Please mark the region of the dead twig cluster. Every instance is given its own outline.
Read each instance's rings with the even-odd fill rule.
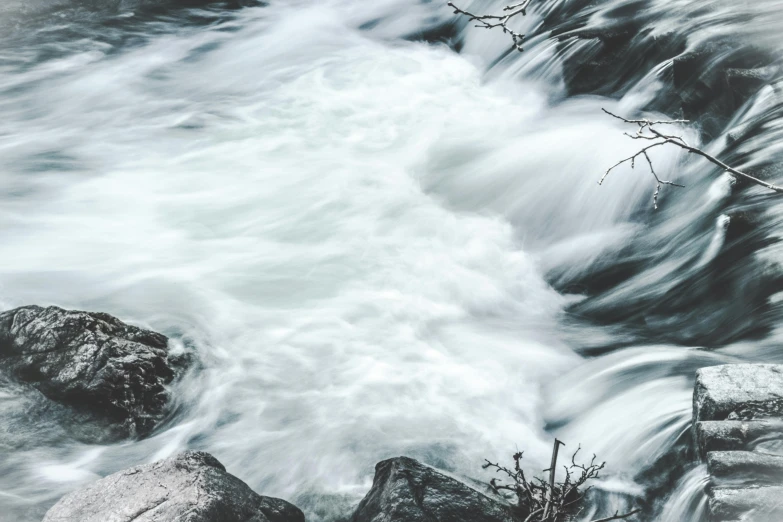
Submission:
[[[599,181],[600,186],[612,171],[623,164],[628,163],[634,168],[637,159],[641,158],[645,160],[656,183],[653,199],[654,208],[658,210],[658,198],[662,185],[668,185],[682,187],[684,186],[671,181],[661,179],[655,170],[649,151],[655,148],[670,144],[702,157],[733,175],[778,193],[783,193],[783,188],[766,182],[732,167],[700,149],[689,144],[682,136],[661,131],[660,127],[689,123],[687,120],[671,120],[627,119],[617,115],[605,109],[601,109],[607,114],[628,124],[637,126],[635,133],[623,133],[630,138],[648,143],[636,153],[618,162],[606,171]]]
[[[581,446],[572,455],[570,464],[563,466],[565,477],[561,482],[556,482],[556,473],[559,448],[563,443],[556,439],[554,445],[551,467],[547,470],[549,474],[548,480],[537,478],[527,479],[521,465],[523,453],[519,451],[513,455],[514,465],[512,469],[487,460],[483,467],[487,469],[492,469],[503,475],[503,479],[493,478],[490,482],[490,487],[494,493],[503,496],[513,505],[515,513],[519,520],[525,522],[564,522],[578,517],[583,508],[582,504],[591,486],[586,486],[587,482],[597,478],[605,466],[604,462],[598,463],[595,454],[588,464],[580,464],[576,462]],[[622,514],[617,511],[614,515],[592,522],[606,522],[628,518],[640,511],[638,509]]]
[[[508,23],[517,16],[525,16],[527,9],[533,0],[524,0],[515,4],[509,5],[503,8],[503,13],[498,15],[478,15],[461,9],[452,2],[448,2],[448,5],[454,9],[455,14],[463,15],[468,17],[470,22],[476,22],[476,27],[480,28],[491,29],[500,28],[506,34],[510,35],[513,41],[514,47],[519,51],[523,51],[522,44],[526,36],[509,28]]]

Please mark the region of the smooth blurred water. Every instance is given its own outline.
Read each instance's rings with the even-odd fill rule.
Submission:
[[[601,107],[631,115],[656,97],[663,84],[654,73],[641,76],[622,98],[566,97],[556,48],[545,36],[534,36],[524,54],[509,53],[504,35],[460,28],[460,54],[447,45],[418,41],[416,36],[451,19],[452,12],[440,2],[331,0],[281,1],[237,10],[221,5],[164,10],[62,11],[39,13],[24,29],[5,27],[0,53],[0,301],[2,309],[33,303],[103,311],[171,335],[173,349],[194,352],[202,362],[173,387],[177,411],[156,436],[144,441],[94,447],[73,441],[57,426],[58,409],[31,420],[31,398],[8,382],[2,389],[0,407],[10,429],[0,432],[0,512],[10,521],[38,520],[59,496],[107,473],[191,448],[206,449],[258,492],[293,500],[315,521],[343,517],[368,490],[376,461],[403,453],[482,481],[482,458],[506,460],[519,446],[532,469],[547,467],[552,434],[608,461],[600,506],[629,506],[650,487],[645,473],[673,451],[689,428],[692,375],[699,366],[743,360],[780,361],[775,329],[753,337],[725,320],[711,287],[725,240],[726,212],[743,205],[762,210],[764,238],[777,237],[782,207],[756,190],[738,203],[727,179],[669,149],[654,156],[660,171],[688,186],[662,195],[660,211],[652,210],[653,183],[643,173],[619,169],[603,187],[596,183],[606,168],[635,149],[616,121],[602,116]],[[692,32],[694,41],[711,31],[747,31],[722,10],[750,8],[731,4],[660,0],[647,7],[662,28]],[[696,517],[699,490],[687,476],[679,490],[659,501],[668,521]],[[602,293],[581,292],[575,283],[630,260],[640,269]],[[720,274],[750,293],[758,265],[752,247],[747,261]],[[745,310],[754,300],[732,300],[753,326],[779,317],[778,300],[765,298],[766,308]],[[702,287],[704,304],[685,312],[675,302]],[[778,272],[773,240],[763,249],[765,271]],[[645,330],[629,312],[656,303]],[[534,33],[552,3],[522,20]],[[770,153],[774,124],[755,148]],[[593,24],[614,6],[604,3],[589,18]],[[718,343],[709,334],[721,320],[726,332]]]

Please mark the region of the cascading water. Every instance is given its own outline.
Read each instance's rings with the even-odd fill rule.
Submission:
[[[694,468],[683,477],[678,485],[678,494],[668,501],[661,513],[659,518],[660,522],[677,522],[685,520],[702,520],[706,515],[706,508],[707,500],[704,495],[704,491],[708,481],[706,466],[699,466]]]
[[[201,363],[174,386],[177,412],[155,436],[143,441],[97,446],[72,441],[57,426],[58,409],[32,417],[31,399],[11,383],[2,384],[0,406],[6,424],[0,428],[0,512],[10,521],[35,521],[61,495],[99,476],[191,447],[209,451],[258,492],[291,499],[314,521],[343,517],[367,490],[375,461],[403,453],[482,481],[482,458],[505,460],[519,446],[531,468],[546,468],[552,433],[609,461],[597,503],[617,508],[640,502],[660,520],[697,520],[703,507],[701,467],[686,471],[692,374],[700,366],[732,361],[779,361],[778,246],[783,207],[759,189],[735,196],[730,180],[670,149],[653,156],[660,170],[688,186],[663,193],[660,211],[652,211],[652,184],[645,173],[619,169],[602,187],[596,183],[607,167],[636,150],[619,123],[601,114],[602,107],[630,115],[660,99],[667,61],[628,78],[619,98],[566,96],[567,57],[589,43],[560,47],[540,25],[563,9],[563,28],[579,19],[582,29],[641,14],[650,38],[673,31],[693,45],[713,34],[757,39],[759,45],[774,46],[775,0],[748,7],[725,2],[653,0],[625,10],[620,0],[586,8],[576,1],[546,2],[524,20],[532,35],[524,54],[510,53],[504,35],[461,27],[449,45],[415,41],[452,20],[452,11],[437,1],[300,0],[235,9],[219,4],[155,10],[122,3],[107,11],[79,8],[25,14],[11,9],[0,50],[0,308],[34,303],[103,311],[171,335],[175,349],[194,353]],[[749,168],[780,155],[777,93],[767,88],[734,115],[730,128],[766,117],[764,127],[737,147],[722,134],[709,149]],[[751,234],[736,239],[727,223],[740,211],[758,216]],[[465,2],[482,12],[502,6],[496,2]]]

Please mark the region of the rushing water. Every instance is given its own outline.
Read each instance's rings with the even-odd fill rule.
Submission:
[[[368,489],[376,461],[403,453],[482,481],[482,458],[505,459],[519,446],[532,468],[545,468],[553,434],[609,461],[596,506],[616,509],[642,501],[661,520],[698,520],[704,505],[702,468],[686,471],[692,373],[701,366],[734,361],[780,361],[779,246],[783,207],[759,188],[736,194],[730,179],[669,149],[653,156],[660,171],[688,186],[663,192],[657,213],[652,207],[652,179],[641,171],[619,170],[601,187],[596,183],[606,168],[635,149],[618,122],[602,115],[601,107],[631,115],[660,96],[665,62],[633,75],[619,98],[565,97],[561,49],[543,34],[533,36],[524,54],[510,53],[504,35],[460,27],[449,44],[419,41],[453,17],[444,3],[409,0],[276,0],[260,6],[209,5],[152,9],[123,1],[106,10],[74,3],[57,10],[5,7],[0,61],[0,309],[36,303],[105,311],[170,335],[174,349],[196,353],[201,363],[174,385],[177,413],[151,439],[100,447],[72,441],[59,429],[57,408],[38,415],[33,399],[8,382],[0,390],[0,518],[34,522],[61,495],[104,474],[190,448],[206,449],[257,491],[297,502],[314,522],[343,517]],[[716,33],[755,39],[759,46],[777,46],[776,0],[746,5],[696,0],[654,0],[638,6],[652,32],[686,34],[690,46]],[[780,155],[777,93],[768,88],[736,114],[731,125],[765,117],[763,129],[737,148],[722,135],[709,146],[747,168]],[[585,9],[577,1],[547,2],[521,22],[534,33],[544,16],[566,5],[590,24],[633,15],[617,0]],[[753,231],[739,240],[726,235],[731,211],[754,215]],[[678,477],[659,472],[669,458],[683,465]],[[500,2],[472,2],[478,10]]]

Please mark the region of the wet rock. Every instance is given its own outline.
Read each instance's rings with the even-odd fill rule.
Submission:
[[[719,451],[753,450],[756,445],[783,439],[783,420],[777,419],[766,419],[762,420],[742,421],[704,421],[696,423],[696,443],[700,459],[705,460],[708,452]]]
[[[558,54],[563,58],[563,79],[569,94],[599,94],[613,96],[622,95],[644,75],[659,64],[680,54],[685,50],[685,37],[672,32],[650,31],[656,22],[650,14],[650,0],[630,0],[610,6],[580,5],[576,2],[560,3],[545,17],[544,27],[553,27],[551,35],[558,40]],[[600,17],[594,14],[600,10]]]
[[[283,500],[258,495],[246,484],[226,471],[223,465],[211,455],[197,451],[188,451],[172,458],[118,472],[64,497],[48,511],[43,522],[168,522],[172,521],[195,522],[304,522],[304,515],[298,508]]]
[[[754,122],[748,122],[736,126],[726,133],[727,145],[734,146],[748,139],[752,138],[754,134],[758,131],[757,126]]]
[[[559,37],[560,43],[558,49],[563,58],[563,78],[570,95],[585,94],[620,95],[633,85],[639,76],[662,61],[675,56],[683,51],[684,41],[673,34],[653,36],[640,32],[640,27],[636,25],[621,24],[617,26],[598,29],[580,30]]]
[[[107,314],[65,310],[55,307],[28,306],[0,313],[0,370],[22,383],[32,386],[49,399],[70,406],[75,412],[80,423],[88,418],[108,428],[108,438],[125,437],[141,437],[147,435],[163,417],[168,397],[166,386],[175,375],[168,359],[167,338],[160,334],[129,325]]]
[[[783,421],[780,417],[783,410],[783,365],[759,364],[739,364],[708,367],[697,371],[694,395],[694,437],[699,455],[706,460],[711,484],[708,489],[710,521],[735,521],[776,522],[783,519],[783,504],[779,503],[783,493],[783,457],[780,453]]]
[[[714,483],[725,484],[729,483],[736,484],[748,484],[756,486],[763,485],[778,485],[783,483],[783,456],[747,451],[715,451],[707,454],[707,460],[708,470]]]
[[[508,507],[460,481],[406,456],[378,462],[372,488],[359,505],[352,517],[350,522],[512,522],[513,520]]]
[[[783,177],[783,166],[779,163],[772,163],[748,169],[748,173],[757,178],[776,184],[780,184],[780,181]]]
[[[737,364],[708,367],[697,370],[694,394],[694,422],[713,420],[748,420],[762,418],[779,417],[783,412],[783,365],[763,364]]]
[[[701,83],[707,86],[712,82],[714,71],[710,70],[709,66],[721,58],[728,56],[736,50],[737,45],[723,41],[709,41],[699,47],[683,53],[674,58],[672,62],[673,83],[676,88],[684,88],[695,83]]]
[[[706,137],[715,137],[720,133],[736,110],[752,97],[760,88],[774,80],[780,70],[773,63],[776,58],[766,51],[752,46],[719,40],[707,42],[699,47],[679,55],[672,62],[671,77],[672,85],[679,98],[679,105],[685,118],[699,123]]]
[[[725,242],[728,243],[744,237],[753,232],[757,226],[758,220],[748,212],[735,211],[727,214],[728,220],[725,238]],[[747,245],[742,246],[747,250]]]
[[[432,25],[407,34],[402,38],[412,41],[432,43],[444,43],[453,49],[458,52],[462,47],[459,37],[459,26],[451,20],[449,22]]]
[[[720,488],[710,488],[709,493],[709,506],[712,522],[719,522],[740,520],[758,522],[779,522],[783,516],[783,504],[780,500],[783,496],[783,487],[768,486],[770,487]]]
[[[728,86],[730,90],[736,98],[735,103],[739,104],[743,103],[762,88],[762,87],[775,81],[780,76],[780,67],[776,65],[769,65],[767,66],[749,69],[745,68],[730,68],[726,70],[725,75]]]

